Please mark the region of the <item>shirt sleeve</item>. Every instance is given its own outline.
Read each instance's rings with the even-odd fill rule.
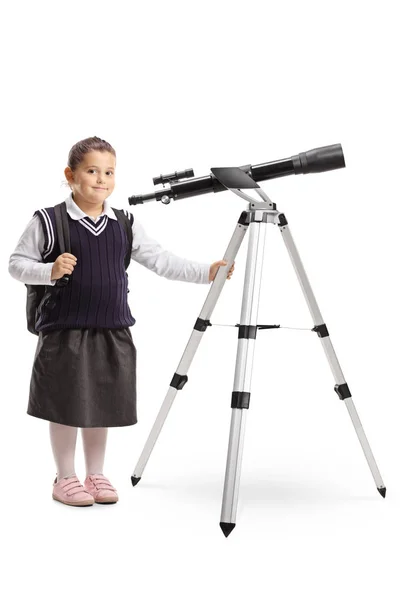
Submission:
[[[44,249],[45,241],[42,226],[38,216],[34,215],[27,225],[19,240],[15,249],[10,257],[8,271],[12,277],[26,284],[41,285],[55,285],[56,280],[50,280],[52,268],[55,262],[47,263],[43,262],[42,254]]]
[[[209,277],[210,263],[201,263],[180,257],[163,248],[158,242],[147,235],[143,227],[135,217],[132,226],[132,231],[133,237],[131,258],[160,276],[170,279],[203,284],[209,283]]]

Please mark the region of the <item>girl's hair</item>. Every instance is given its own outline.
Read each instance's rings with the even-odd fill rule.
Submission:
[[[116,157],[116,153],[113,147],[107,142],[96,136],[84,139],[76,143],[71,149],[68,156],[68,165],[74,172],[78,166],[82,161],[85,154],[91,151],[107,151],[111,153]]]
[[[76,169],[83,160],[85,154],[91,151],[107,151],[111,153],[116,157],[116,153],[113,147],[106,141],[96,136],[94,136],[82,140],[76,143],[70,150],[68,156],[68,167],[70,167],[72,171],[75,171]],[[67,181],[66,183],[68,186],[69,184]]]

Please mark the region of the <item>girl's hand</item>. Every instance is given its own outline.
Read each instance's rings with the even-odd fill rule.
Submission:
[[[211,265],[209,273],[209,282],[214,280],[220,266],[223,266],[227,264],[227,261],[223,260],[222,260],[215,262]],[[227,278],[228,279],[230,279],[234,270],[234,268],[235,262],[234,261],[228,273]]]
[[[77,258],[73,255],[69,253],[66,253],[59,255],[53,265],[51,273],[51,280],[57,280],[61,278],[66,274],[72,274],[74,267],[77,263]]]

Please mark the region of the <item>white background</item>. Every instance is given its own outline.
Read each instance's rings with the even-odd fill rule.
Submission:
[[[28,595],[43,598],[165,598],[340,599],[399,598],[400,588],[395,569],[399,559],[400,512],[398,346],[399,327],[398,244],[399,207],[398,32],[394,2],[216,2],[38,2],[9,4],[2,12],[1,188],[2,192],[2,373],[1,498],[2,538],[6,553],[2,583],[8,600]],[[287,219],[388,492],[385,501],[379,496],[346,408],[334,391],[334,381],[318,336],[310,331],[285,329],[258,332],[246,430],[236,528],[226,539],[219,528],[237,343],[237,328],[212,326],[205,333],[188,375],[189,381],[178,394],[138,486],[129,481],[210,287],[167,280],[131,262],[129,306],[138,323],[131,329],[138,355],[138,425],[110,430],[104,471],[118,490],[121,502],[110,507],[70,508],[51,500],[55,470],[46,422],[26,415],[30,375],[37,339],[25,329],[26,287],[8,275],[8,259],[34,210],[61,202],[70,190],[62,185],[69,149],[79,140],[94,135],[109,141],[117,152],[117,183],[111,205],[130,209],[151,236],[172,252],[203,263],[222,259],[245,202],[228,192],[195,197],[164,206],[156,202],[129,208],[127,196],[153,191],[152,177],[191,167],[201,177],[213,167],[262,163],[282,159],[319,146],[342,143],[347,168],[315,175],[293,176],[260,183]],[[313,324],[278,228],[270,225],[267,231],[259,322],[311,329]],[[226,283],[210,322],[233,325],[239,322],[248,235],[238,254],[233,278]],[[78,476],[85,477],[80,435],[75,463]]]

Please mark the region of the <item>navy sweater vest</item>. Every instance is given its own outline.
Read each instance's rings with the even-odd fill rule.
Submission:
[[[45,302],[40,305],[35,326],[37,331],[45,331],[68,328],[123,328],[131,326],[136,322],[131,314],[127,299],[128,287],[128,278],[124,265],[124,258],[128,248],[128,241],[125,229],[121,223],[104,215],[94,223],[89,217],[79,220],[72,219],[68,214],[70,232],[71,252],[78,260],[67,286],[60,287],[54,308],[47,307]],[[45,245],[42,257],[44,263],[54,262],[61,253],[57,238],[54,207],[35,211],[42,223],[45,239]],[[124,211],[129,217],[132,225],[133,215]],[[48,287],[54,290],[53,286]]]

